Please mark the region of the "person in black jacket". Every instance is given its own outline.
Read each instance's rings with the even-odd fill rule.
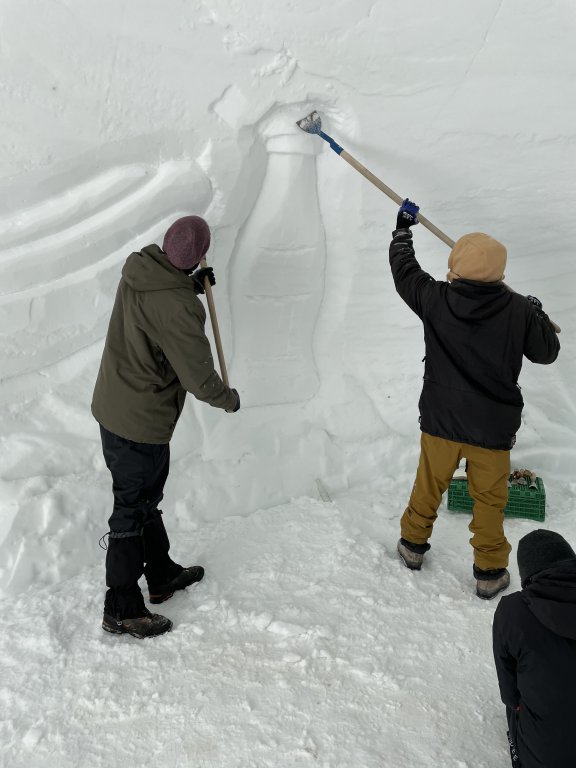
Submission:
[[[501,697],[507,709],[509,731],[508,736],[513,767],[518,768],[566,768],[576,763],[573,728],[575,721],[574,692],[576,688],[576,553],[564,538],[553,531],[537,530],[525,536],[519,542],[517,554],[522,590],[502,598],[495,612],[493,626],[493,649]]]
[[[401,521],[401,537],[396,548],[405,565],[414,571],[421,568],[442,496],[462,458],[467,460],[468,490],[474,502],[470,542],[474,551],[473,573],[477,583],[476,594],[488,600],[509,586],[508,559],[511,548],[504,534],[503,511],[508,499],[507,483],[510,472],[510,454],[521,419],[523,399],[517,383],[524,356],[534,363],[550,364],[557,358],[560,346],[554,329],[538,300],[511,292],[503,283],[507,254],[504,246],[486,234],[473,233],[460,237],[449,255],[447,282],[436,280],[422,270],[415,256],[410,227],[417,223],[418,206],[406,199],[399,211],[389,253],[391,269],[397,292],[423,322],[425,346],[424,383],[419,403],[421,435],[421,453],[413,490]]]

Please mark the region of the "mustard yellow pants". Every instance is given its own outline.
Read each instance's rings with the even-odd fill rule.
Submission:
[[[467,460],[468,491],[474,502],[472,520],[469,527],[476,566],[484,570],[507,567],[511,547],[504,534],[504,509],[508,500],[508,489],[507,482],[510,471],[510,452],[506,450],[487,449],[432,436],[423,432],[421,436],[421,452],[415,481],[408,505],[401,519],[401,537],[415,544],[425,544],[431,535],[443,494],[447,489],[454,472],[463,457]]]

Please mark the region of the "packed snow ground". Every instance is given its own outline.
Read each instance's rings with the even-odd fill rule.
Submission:
[[[241,516],[182,525],[175,553],[185,562],[202,562],[207,568],[206,580],[161,607],[175,622],[172,634],[148,643],[103,634],[97,622],[102,600],[101,565],[86,566],[51,588],[32,590],[4,602],[1,646],[3,693],[2,752],[5,766],[152,766],[165,761],[176,766],[284,767],[409,765],[490,768],[507,763],[502,711],[491,656],[491,619],[495,605],[477,600],[467,550],[467,515],[446,513],[440,518],[426,569],[417,574],[408,572],[394,556],[400,510],[397,497],[409,485],[407,476],[338,496],[332,503],[304,497],[287,504]],[[554,529],[570,534],[572,507],[566,503],[554,513]],[[527,521],[511,521],[507,526],[512,543],[535,526]]]
[[[550,368],[526,363],[520,380],[527,405],[512,465],[533,468],[545,479],[548,526],[576,544],[575,495],[576,272],[573,259],[576,150],[573,47],[576,13],[570,0],[411,3],[294,0],[281,8],[255,0],[42,3],[6,1],[2,6],[0,106],[0,449],[0,764],[6,768],[58,766],[65,768],[145,768],[167,762],[179,768],[388,767],[497,768],[508,764],[505,730],[489,643],[494,605],[475,598],[466,515],[442,511],[422,573],[409,573],[395,558],[398,523],[411,488],[418,455],[417,401],[421,383],[423,347],[420,324],[394,293],[386,256],[397,208],[316,138],[299,134],[293,121],[318,108],[328,133],[393,188],[419,202],[425,215],[453,238],[472,230],[486,230],[509,246],[507,282],[520,292],[536,294],[562,329],[560,359]],[[192,211],[206,216],[215,232],[209,260],[217,272],[216,301],[231,377],[245,404],[239,414],[224,414],[190,401],[176,432],[163,510],[177,560],[206,566],[206,580],[161,607],[175,622],[171,635],[145,642],[105,635],[100,628],[104,554],[98,546],[110,509],[110,484],[89,405],[120,267],[129,252],[160,238],[173,217]],[[414,237],[421,265],[441,280],[446,272],[447,248],[419,226]],[[512,544],[538,524],[510,519],[505,527]],[[519,588],[512,555],[512,588]]]

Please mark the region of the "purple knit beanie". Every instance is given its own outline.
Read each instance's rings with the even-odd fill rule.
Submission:
[[[194,215],[178,219],[170,226],[165,235],[163,243],[163,249],[172,265],[180,269],[193,269],[204,257],[209,247],[211,239],[210,229],[205,220],[198,216]]]

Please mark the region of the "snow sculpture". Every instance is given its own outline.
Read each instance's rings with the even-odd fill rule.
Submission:
[[[313,346],[316,321],[323,296],[325,261],[325,240],[318,199],[315,155],[318,146],[294,126],[294,134],[273,135],[266,140],[268,163],[260,194],[240,236],[233,258],[231,296],[235,339],[231,379],[241,393],[243,406],[287,403],[307,400],[316,394],[319,382]]]
[[[0,381],[39,370],[55,363],[101,339],[105,335],[122,264],[130,252],[160,238],[172,219],[191,210],[203,213],[210,201],[212,192],[206,175],[192,159],[177,158],[160,161],[143,156],[130,163],[118,162],[122,146],[112,146],[108,153],[97,153],[47,169],[40,175],[22,176],[19,187],[10,180],[0,186],[0,227],[2,242],[0,249],[0,355],[2,362]]]

